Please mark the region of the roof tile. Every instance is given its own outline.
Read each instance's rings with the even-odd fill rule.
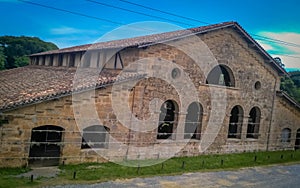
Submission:
[[[1,71],[0,78],[0,111],[14,108],[21,105],[28,104],[57,97],[62,95],[71,94],[71,93],[102,86],[113,83],[123,78],[118,78],[118,71],[110,70],[112,71],[104,70],[100,72],[98,69],[86,68],[82,68],[78,70],[76,68],[58,67],[36,66],[28,66],[9,70]],[[138,77],[133,73],[128,73],[125,77],[126,79]],[[77,82],[73,82],[75,75]]]

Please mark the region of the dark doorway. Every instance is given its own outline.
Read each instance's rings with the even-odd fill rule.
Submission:
[[[160,110],[159,123],[158,128],[157,139],[165,139],[172,138],[173,131],[175,123],[176,110],[177,109],[175,105],[177,105],[176,103],[171,100],[166,100],[162,105]]]
[[[295,150],[299,150],[300,148],[300,129],[297,130],[297,131],[295,143]]]
[[[31,142],[29,156],[29,165],[32,166],[55,166],[59,164],[60,154],[61,150],[62,132],[64,129],[60,127],[48,125],[44,126],[42,126],[32,129],[31,140]]]

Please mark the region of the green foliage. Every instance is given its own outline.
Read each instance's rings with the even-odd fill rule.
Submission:
[[[1,70],[1,65],[3,61],[3,57],[5,63],[4,68],[7,69],[19,67],[23,66],[28,65],[29,61],[28,55],[45,51],[53,50],[58,48],[55,44],[48,42],[43,41],[36,37],[30,37],[22,36],[18,37],[12,36],[4,36],[0,37],[0,46],[2,49],[2,56],[1,53],[1,49],[0,52],[0,68]]]
[[[4,49],[1,45],[0,47],[0,70],[4,70],[5,68],[6,57],[4,53]]]
[[[172,175],[190,172],[195,172],[222,169],[237,169],[243,167],[248,167],[293,162],[300,162],[300,151],[276,151],[274,152],[265,152],[247,153],[233,154],[211,155],[202,155],[194,157],[181,157],[173,158],[163,162],[163,164],[158,164],[150,166],[140,167],[131,167],[121,166],[114,163],[89,163],[77,165],[73,165],[59,166],[63,170],[60,177],[65,177],[73,181],[105,181],[123,178],[144,177],[162,175]],[[135,164],[142,164],[146,161],[134,161]],[[76,180],[73,179],[74,172],[76,172]]]
[[[294,83],[297,88],[300,88],[300,71],[292,71],[294,72],[289,72],[290,76]]]
[[[300,103],[300,71],[293,71],[295,72],[290,72],[291,77],[283,77],[281,80],[281,84],[280,89],[286,92],[297,101]]]
[[[20,67],[25,66],[29,64],[30,60],[28,56],[19,56],[21,57],[18,56],[16,57],[14,57],[14,62],[15,66]]]

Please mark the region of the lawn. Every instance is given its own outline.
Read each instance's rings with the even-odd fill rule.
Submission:
[[[0,169],[0,187],[37,187],[50,185],[65,184],[93,183],[111,180],[139,177],[144,177],[170,175],[180,174],[190,172],[225,170],[231,170],[245,167],[249,167],[267,165],[293,163],[300,163],[300,151],[275,151],[273,152],[264,152],[248,153],[234,154],[212,155],[204,155],[192,157],[183,157],[173,158],[157,165],[142,167],[129,167],[123,166],[113,163],[88,163],[76,165],[69,165],[59,166],[61,172],[58,177],[49,179],[45,178],[40,178],[31,182],[30,178],[16,178],[15,176],[31,169],[19,168],[12,169],[4,168]],[[140,161],[142,164],[148,161]]]

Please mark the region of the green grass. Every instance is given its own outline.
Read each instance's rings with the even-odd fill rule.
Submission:
[[[28,171],[28,169],[0,169],[0,187],[27,187],[42,186],[60,184],[93,183],[106,181],[110,180],[131,178],[138,177],[149,177],[159,175],[174,175],[189,172],[193,172],[223,170],[231,170],[246,167],[290,163],[300,163],[300,151],[276,151],[274,152],[267,152],[247,153],[235,154],[213,155],[204,155],[193,157],[187,157],[173,158],[159,164],[143,167],[129,167],[123,166],[113,163],[89,163],[74,165],[66,165],[58,167],[62,170],[58,177],[50,179],[41,178],[32,182],[27,178],[15,178],[15,175]],[[140,161],[142,163],[146,163],[150,161]],[[136,164],[138,161],[129,161]]]

